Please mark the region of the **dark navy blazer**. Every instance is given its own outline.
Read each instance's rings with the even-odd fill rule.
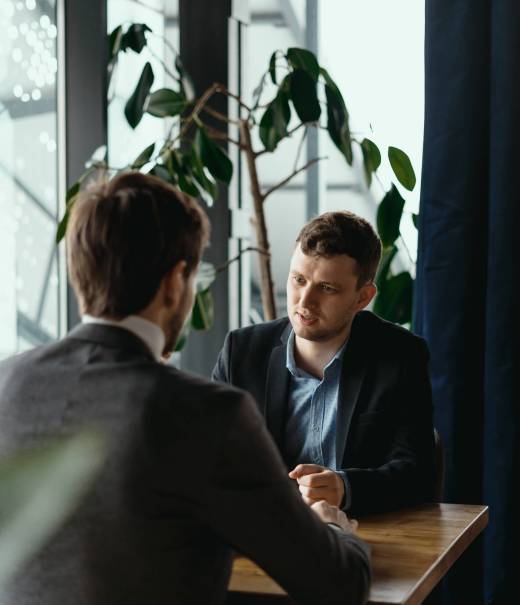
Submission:
[[[431,385],[428,372],[428,350],[424,340],[401,327],[381,319],[371,312],[362,311],[355,317],[344,356],[338,399],[337,424],[345,438],[337,441],[337,460],[341,460],[352,490],[351,512],[359,513],[394,509],[432,499],[435,475]],[[285,452],[283,440],[290,374],[286,367],[286,345],[291,326],[287,317],[277,320],[232,331],[227,336],[213,374],[214,379],[229,383],[248,391],[252,394],[283,457]]]

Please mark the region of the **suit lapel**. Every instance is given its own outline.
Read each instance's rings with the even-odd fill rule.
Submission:
[[[287,340],[291,330],[291,324],[288,322],[277,345],[272,350],[268,365],[266,381],[264,408],[267,426],[280,450],[282,450],[283,442],[283,432],[285,411],[286,409],[290,375],[286,367],[286,348]]]
[[[344,355],[338,395],[336,434],[336,457],[337,469],[342,467],[344,454],[353,415],[359,400],[359,396],[367,368],[367,356],[366,345],[367,339],[363,329],[363,315],[358,314],[355,318]]]

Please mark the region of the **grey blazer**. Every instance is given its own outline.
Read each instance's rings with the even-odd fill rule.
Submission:
[[[433,404],[428,368],[428,351],[425,341],[399,326],[383,320],[369,311],[362,311],[355,317],[343,359],[337,406],[338,439],[336,444],[338,469],[345,471],[351,488],[351,511],[355,514],[393,509],[431,500],[433,496],[434,477]],[[290,374],[286,367],[286,346],[291,327],[287,318],[236,330],[228,334],[214,370],[213,378],[245,389],[253,396],[266,420],[266,424],[283,456],[286,412],[290,381]]]
[[[0,363],[0,455],[57,434],[69,434],[86,425],[100,425],[110,435],[111,449],[103,470],[84,502],[47,546],[12,581],[1,598],[2,605],[204,605],[224,602],[234,548],[255,560],[300,603],[364,603],[370,582],[368,549],[360,539],[322,523],[304,503],[286,474],[283,463],[250,396],[235,388],[201,379],[154,361],[144,344],[130,332],[116,327],[91,324],[78,327],[62,340]]]

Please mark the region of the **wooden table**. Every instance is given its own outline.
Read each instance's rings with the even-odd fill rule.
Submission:
[[[410,605],[420,604],[442,578],[453,564],[484,529],[488,521],[488,507],[476,505],[440,504],[429,504],[414,508],[360,518],[358,533],[372,548],[373,581],[368,603],[372,605],[385,605],[389,604]],[[251,561],[242,557],[236,557],[229,587],[230,591],[262,595],[285,595],[284,590]]]

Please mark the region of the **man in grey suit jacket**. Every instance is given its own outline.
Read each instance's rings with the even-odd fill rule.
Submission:
[[[297,481],[303,497],[309,504],[322,498],[355,514],[392,509],[432,499],[434,480],[434,456],[431,388],[428,373],[428,351],[424,340],[364,309],[377,293],[373,282],[380,257],[381,242],[368,222],[349,212],[331,212],[315,218],[301,230],[291,262],[287,285],[287,318],[239,329],[228,334],[214,370],[214,379],[243,388],[252,394],[283,457],[291,478]]]
[[[70,276],[83,312],[83,323],[60,341],[20,355],[0,364],[0,455],[54,436],[70,434],[87,425],[101,426],[110,438],[111,448],[104,469],[83,503],[49,544],[7,586],[1,600],[3,605],[172,605],[221,603],[225,598],[233,548],[254,559],[300,603],[364,603],[371,578],[367,547],[355,534],[355,523],[325,501],[307,507],[286,475],[283,464],[251,397],[241,390],[195,377],[161,362],[162,355],[172,350],[192,305],[194,276],[207,235],[207,219],[195,202],[152,176],[129,172],[79,194],[69,223],[67,241]]]

